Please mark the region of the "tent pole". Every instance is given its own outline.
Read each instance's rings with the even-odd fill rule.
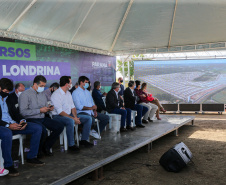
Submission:
[[[10,26],[7,30],[8,31],[10,31],[22,18],[27,12],[36,2],[38,0],[33,0],[23,11],[16,19]]]
[[[109,50],[109,52],[112,52],[115,45],[117,41],[118,37],[125,22],[128,14],[132,5],[134,0],[130,0],[129,4],[128,5],[127,9],[122,20],[117,32],[111,47]]]
[[[170,48],[171,41],[173,30],[175,18],[177,6],[178,0],[176,0],[174,11],[174,13],[171,27],[170,35],[168,44],[168,48]]]
[[[96,0],[94,0],[91,6],[86,14],[78,28],[72,38],[69,44],[72,44],[73,40],[74,42],[75,37],[80,29],[87,18],[89,14],[96,2]]]
[[[128,59],[128,81],[130,81],[130,61]]]

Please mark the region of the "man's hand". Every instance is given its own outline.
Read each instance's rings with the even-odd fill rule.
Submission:
[[[50,111],[53,111],[54,110],[54,106],[53,105],[49,105],[48,107]]]
[[[80,119],[81,118],[76,117],[73,118],[75,122],[75,124],[81,124]]]
[[[97,116],[97,111],[94,111],[94,118],[98,117]]]
[[[125,108],[123,107],[119,108],[125,110]]]
[[[144,94],[141,95],[144,97],[146,97],[146,95]]]
[[[9,129],[12,130],[21,130],[22,127],[23,126],[17,123],[13,123],[9,125]]]
[[[26,122],[22,121],[21,121],[19,125],[21,126],[20,130],[24,130],[26,128],[27,124]],[[25,123],[24,125],[22,124]]]
[[[92,108],[92,110],[97,110],[97,106],[95,105],[93,105]]]
[[[106,96],[108,94],[105,92],[104,91],[103,96]]]
[[[51,108],[46,107],[42,107],[41,109],[40,107],[40,111],[41,113],[45,113],[51,110],[49,109]]]

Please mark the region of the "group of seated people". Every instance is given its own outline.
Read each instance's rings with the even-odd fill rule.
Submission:
[[[121,125],[120,132],[124,132],[136,129],[131,126],[131,110],[137,110],[137,115],[135,119],[136,126],[141,128],[146,127],[141,123],[147,123],[151,121],[156,111],[157,118],[160,119],[158,114],[159,110],[165,111],[157,99],[149,102],[146,97],[151,96],[145,90],[145,86],[140,89],[140,81],[130,81],[127,88],[123,91],[122,79],[119,79],[119,83],[115,82],[112,85],[112,89],[107,93],[101,93],[101,84],[98,80],[94,84],[94,88],[91,96],[90,89],[90,80],[85,76],[80,76],[74,87],[72,85],[71,76],[62,76],[59,83],[54,83],[48,88],[44,90],[47,81],[44,76],[39,75],[34,78],[32,87],[26,90],[24,84],[20,83],[16,84],[14,92],[10,94],[14,87],[13,83],[10,79],[4,78],[0,79],[0,135],[2,154],[4,161],[4,169],[0,168],[0,177],[8,174],[11,176],[18,176],[19,172],[14,167],[11,155],[12,143],[12,136],[18,134],[31,135],[30,142],[30,149],[26,156],[26,162],[33,166],[42,166],[46,164],[40,160],[44,155],[50,157],[54,155],[51,149],[65,127],[68,141],[68,148],[69,152],[79,152],[81,147],[92,147],[93,145],[89,140],[89,136],[99,139],[102,137],[98,134],[97,124],[95,126],[95,119],[99,120],[99,133],[103,131],[109,122],[109,116],[105,112],[117,114],[121,114]],[[75,143],[74,137],[75,131],[75,125],[82,129],[80,136],[79,147]],[[106,96],[106,106],[102,99]],[[47,128],[51,132],[47,137]]]

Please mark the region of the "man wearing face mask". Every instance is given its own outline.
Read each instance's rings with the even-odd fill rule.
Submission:
[[[46,79],[43,75],[39,75],[35,77],[33,82],[33,86],[29,89],[23,92],[19,97],[19,108],[20,112],[27,120],[28,121],[36,123],[42,126],[42,135],[40,144],[39,157],[41,157],[42,156],[41,151],[46,155],[48,156],[52,156],[53,154],[50,150],[57,139],[58,139],[64,128],[64,124],[54,120],[50,118],[45,115],[54,109],[54,106],[52,106],[48,105],[46,96],[43,92],[46,84]],[[47,137],[44,144],[44,140],[47,134],[46,128],[50,130],[51,132],[50,136]]]
[[[100,91],[101,87],[101,83],[99,81],[95,81],[94,84],[94,88],[92,92],[92,96],[95,103],[97,107],[97,112],[101,112],[102,110],[106,111],[106,108],[102,98],[107,95],[105,94],[107,93],[103,93],[103,95]]]
[[[60,88],[58,89],[52,94],[51,99],[52,105],[54,105],[53,115],[53,119],[59,121],[64,124],[65,127],[66,125],[66,130],[68,141],[68,146],[69,151],[73,151],[75,152],[79,151],[79,148],[75,145],[74,134],[74,128],[75,124],[81,124],[80,120],[77,116],[77,112],[73,102],[72,96],[70,92],[68,91],[72,88],[72,84],[71,77],[69,76],[62,76],[60,79]]]
[[[89,79],[85,76],[80,76],[78,81],[79,83],[79,87],[74,91],[72,95],[75,106],[78,112],[78,116],[85,116],[91,118],[93,124],[95,123],[95,119],[96,117],[99,121],[100,133],[102,132],[108,123],[109,121],[109,116],[105,115],[106,114],[97,113],[97,107],[94,103],[92,97],[90,93],[87,89],[89,86]],[[95,128],[91,130],[90,135],[96,138],[96,139],[100,139],[100,137],[97,133],[97,125]]]
[[[123,81],[123,78],[121,77],[118,78],[118,83],[120,84],[120,88],[118,94],[119,96],[123,96],[124,92],[124,86],[122,85]]]
[[[46,94],[47,101],[51,101],[51,96],[55,90],[56,91],[59,87],[59,84],[55,82],[56,83],[51,84],[50,88],[46,89],[44,92],[45,96]]]
[[[17,109],[18,114],[19,112],[18,99],[22,92],[25,91],[25,85],[22,83],[17,83],[15,86],[15,92],[14,92],[10,94],[9,95],[7,101],[9,101],[9,106],[13,109]]]
[[[17,176],[19,175],[18,171],[14,168],[13,163],[11,156],[12,142],[12,136],[16,134],[23,134],[27,135],[27,134],[31,135],[30,146],[30,150],[27,154],[27,163],[34,166],[42,166],[46,163],[44,163],[38,160],[36,156],[37,156],[39,147],[39,144],[42,132],[42,127],[39,125],[34,123],[26,122],[21,115],[16,115],[14,111],[8,106],[9,102],[7,101],[9,93],[9,92],[13,90],[13,82],[10,80],[6,78],[2,78],[0,81],[0,119],[1,117],[0,124],[0,139],[2,140],[1,145],[2,153],[4,161],[4,167],[9,171],[9,175],[12,176]]]

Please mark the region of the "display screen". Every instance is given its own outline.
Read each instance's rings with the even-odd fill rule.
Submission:
[[[226,59],[211,59],[206,60],[179,60],[157,61],[134,61],[134,79],[143,82],[147,83],[147,91],[160,100],[160,102],[165,104],[172,103],[226,103]]]

